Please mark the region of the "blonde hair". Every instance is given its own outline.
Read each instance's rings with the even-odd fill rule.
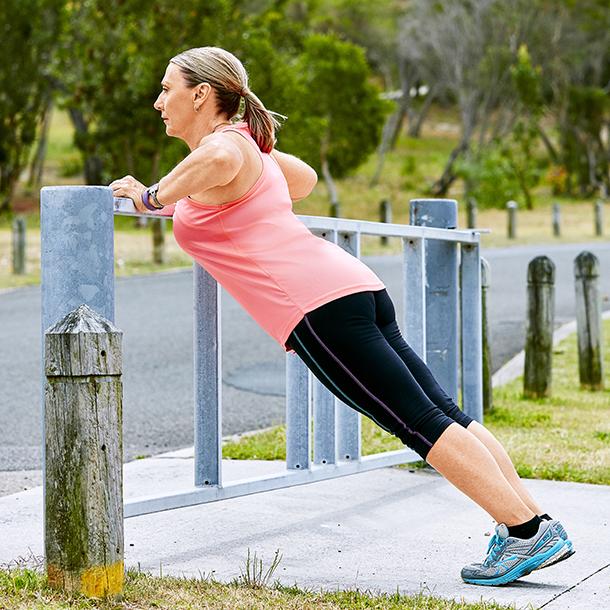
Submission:
[[[271,152],[275,143],[275,132],[282,125],[275,117],[288,118],[283,115],[267,110],[260,100],[248,87],[248,75],[241,61],[231,53],[219,47],[201,47],[189,49],[173,57],[170,62],[178,66],[188,86],[192,88],[203,82],[209,83],[215,91],[218,111],[227,115],[230,119],[237,115],[242,96],[244,100],[244,113],[239,118],[247,123],[254,138],[262,152]]]

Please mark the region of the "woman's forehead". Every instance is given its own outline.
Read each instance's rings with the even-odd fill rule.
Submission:
[[[181,80],[180,76],[181,76],[180,72],[179,67],[172,63],[167,66],[163,79],[162,84],[165,84],[175,82]]]

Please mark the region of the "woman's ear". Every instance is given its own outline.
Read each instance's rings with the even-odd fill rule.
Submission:
[[[193,89],[193,102],[195,111],[198,111],[210,94],[211,92],[211,87],[209,83],[201,83]]]

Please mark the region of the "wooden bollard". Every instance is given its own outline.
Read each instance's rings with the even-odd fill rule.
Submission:
[[[93,597],[118,596],[122,595],[124,580],[122,470],[122,332],[86,305],[82,305],[45,332],[45,449],[45,549],[47,576],[51,586]]]
[[[26,244],[26,228],[25,219],[20,216],[14,219],[12,229],[12,237],[13,273],[17,275],[22,275],[26,273],[26,260],[25,256]]]
[[[467,228],[476,228],[477,216],[477,200],[473,197],[467,197]]]
[[[547,397],[551,395],[553,331],[554,321],[554,286],[555,266],[551,259],[546,256],[538,256],[531,261],[528,266],[526,343],[525,348],[524,397],[529,398]]]
[[[392,223],[392,211],[391,202],[388,200],[381,200],[379,208],[380,222],[387,223]],[[384,235],[380,239],[381,245],[387,245],[388,241],[388,237]]]
[[[163,218],[157,218],[152,221],[153,251],[153,260],[155,264],[163,264],[165,261],[165,224],[166,220]]]
[[[509,239],[516,239],[516,214],[518,206],[517,202],[513,201],[509,201],[506,205],[508,214],[508,229],[507,234]]]
[[[604,386],[602,343],[602,329],[601,296],[599,288],[599,261],[593,253],[584,251],[577,256],[574,262],[578,348],[579,373],[581,389],[602,390]]]
[[[492,377],[492,370],[490,343],[490,336],[488,318],[488,290],[490,283],[490,267],[488,262],[483,258],[481,258],[481,280],[482,302],[482,363],[483,369],[482,373],[483,389],[483,413],[489,412],[493,406]]]
[[[603,212],[604,200],[597,200],[594,205],[595,230],[595,236],[603,236]]]
[[[560,237],[561,232],[560,227],[560,205],[556,202],[552,207],[552,223],[553,235],[556,237]]]

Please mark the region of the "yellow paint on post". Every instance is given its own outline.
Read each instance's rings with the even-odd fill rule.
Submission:
[[[48,584],[52,587],[75,593],[81,593],[89,597],[102,598],[108,596],[117,596],[122,595],[124,586],[124,562],[120,561],[108,566],[94,566],[79,572],[72,572],[51,564],[47,565]]]
[[[122,561],[106,566],[94,566],[85,570],[81,575],[81,592],[90,597],[100,597],[119,595],[123,593],[124,577],[124,563]]]

